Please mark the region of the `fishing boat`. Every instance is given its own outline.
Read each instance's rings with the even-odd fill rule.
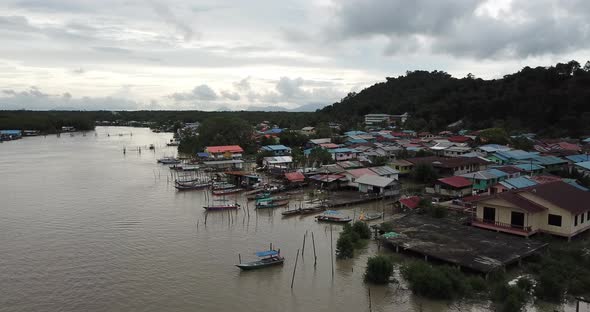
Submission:
[[[383,213],[361,213],[359,217],[359,220],[362,221],[370,221],[380,219],[383,217]]]
[[[196,182],[185,182],[179,183],[181,182],[176,182],[174,187],[178,190],[180,191],[187,190],[191,190],[204,189],[209,187],[209,183],[207,183],[195,181]]]
[[[216,189],[212,190],[212,194],[217,196],[221,196],[225,195],[238,193],[244,190],[241,188],[228,188],[226,189]]]
[[[149,146],[149,150],[154,150],[155,148],[154,144],[150,144]]]
[[[219,190],[236,188],[236,185],[230,183],[224,182],[214,182],[212,186],[213,190]]]
[[[282,265],[284,262],[284,258],[280,254],[280,250],[269,250],[265,251],[256,252],[256,256],[261,259],[255,261],[237,264],[236,266],[242,270],[251,270],[263,268],[276,265]]]
[[[302,211],[301,207],[296,209],[283,211],[281,214],[285,217],[297,215],[300,215]]]
[[[175,139],[171,139],[169,143],[167,143],[167,146],[179,146],[180,144],[180,142],[179,141]]]
[[[267,198],[271,196],[271,193],[269,192],[261,192],[263,193],[259,193],[252,195],[248,196],[247,199],[250,200],[257,200]]]
[[[324,211],[324,208],[320,207],[311,207],[307,208],[302,208],[300,214],[303,215],[318,213]]]
[[[180,162],[181,161],[173,157],[165,157],[157,160],[157,162],[162,164],[167,165],[179,164]]]
[[[266,199],[262,199],[257,201],[256,204],[256,209],[271,208],[281,207],[284,206],[288,205],[289,201],[287,200],[273,200],[272,198],[268,198]]]
[[[240,206],[237,202],[231,203],[220,202],[216,203],[215,202],[211,204],[203,207],[205,209],[209,211],[214,210],[229,210],[238,209],[241,207]]]
[[[353,219],[347,216],[342,216],[339,211],[327,210],[322,215],[316,216],[316,220],[319,221],[323,222],[340,223],[347,223],[351,221]]]
[[[179,165],[181,164],[177,164],[169,167],[171,170],[182,171],[198,171],[198,169],[201,168],[197,165],[191,165],[185,164]]]

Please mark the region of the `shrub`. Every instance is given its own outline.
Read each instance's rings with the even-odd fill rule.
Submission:
[[[411,290],[415,293],[433,299],[451,299],[465,294],[466,290],[462,273],[455,269],[445,266],[434,268],[423,262],[413,262],[402,267],[402,275],[408,282]]]
[[[529,278],[525,277],[522,277],[517,280],[516,286],[522,290],[528,293],[532,290],[533,286],[533,284],[531,280]]]
[[[534,290],[534,294],[540,299],[552,302],[560,302],[563,297],[565,291],[567,287],[565,281],[562,280],[561,275],[557,275],[554,270],[543,271],[537,278],[537,283]]]
[[[504,280],[495,286],[492,292],[491,296],[497,308],[496,310],[502,312],[517,312],[522,311],[526,303],[527,299],[527,293],[517,286],[508,286]]]
[[[354,232],[358,233],[361,239],[370,239],[371,235],[371,231],[369,227],[366,223],[361,221],[358,221],[353,224],[352,229]]]
[[[351,236],[345,233],[341,233],[341,234],[337,241],[336,252],[337,258],[342,259],[350,258],[353,257],[354,252],[353,241],[351,240]]]
[[[379,229],[380,233],[385,233],[394,231],[393,230],[393,224],[390,222],[385,222],[379,225]]]
[[[477,293],[479,293],[483,292],[487,290],[487,284],[485,280],[482,277],[478,276],[469,276],[471,277],[467,277],[466,282],[467,280],[467,284],[471,290]]]
[[[393,261],[389,257],[382,255],[378,255],[368,259],[367,264],[365,275],[365,281],[378,284],[384,284],[389,282],[390,278],[393,273]]]

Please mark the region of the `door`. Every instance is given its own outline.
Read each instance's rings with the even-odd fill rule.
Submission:
[[[512,227],[521,229],[524,228],[524,213],[520,212],[512,211],[511,214],[511,225]]]
[[[483,220],[484,222],[495,223],[495,208],[485,207],[484,206],[483,216]]]

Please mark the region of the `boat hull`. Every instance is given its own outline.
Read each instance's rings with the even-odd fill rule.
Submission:
[[[284,263],[284,259],[279,259],[281,260],[265,261],[257,261],[246,263],[240,264],[235,265],[242,270],[254,270],[268,267],[272,266],[281,265]]]

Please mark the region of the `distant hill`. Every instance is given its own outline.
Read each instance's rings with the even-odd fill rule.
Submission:
[[[509,130],[532,131],[547,135],[562,136],[577,136],[590,133],[590,61],[583,68],[576,60],[564,64],[560,63],[550,67],[524,68],[519,72],[505,76],[501,79],[489,80],[478,79],[470,75],[462,79],[455,78],[444,72],[413,71],[396,78],[389,78],[384,82],[378,83],[359,92],[350,94],[339,102],[319,110],[320,113],[351,123],[361,122],[364,115],[370,113],[384,113],[397,114],[408,112],[412,115],[406,126],[418,130],[440,130],[459,120],[464,120],[463,127],[469,129],[478,129],[492,127],[503,127]]]

